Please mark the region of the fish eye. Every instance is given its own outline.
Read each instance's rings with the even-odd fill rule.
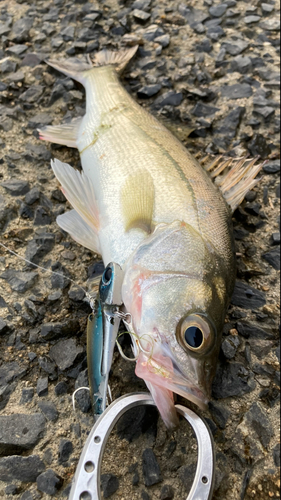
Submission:
[[[111,266],[107,266],[107,267],[104,271],[102,277],[102,281],[104,285],[108,285],[110,283],[112,276],[112,270]]]
[[[204,353],[212,347],[214,340],[214,329],[208,319],[202,315],[198,314],[192,314],[189,316],[184,318],[180,324],[178,335],[178,339],[183,348],[194,352],[200,354]]]

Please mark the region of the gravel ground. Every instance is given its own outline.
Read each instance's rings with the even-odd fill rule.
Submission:
[[[214,500],[279,499],[280,484],[278,470],[280,463],[279,418],[279,352],[278,348],[280,243],[278,207],[280,199],[278,137],[280,129],[279,100],[279,5],[273,0],[248,2],[229,0],[219,4],[211,0],[183,2],[146,0],[93,2],[56,0],[32,2],[5,0],[0,3],[0,150],[0,241],[21,256],[64,277],[38,269],[0,248],[0,497],[25,500],[67,498],[71,482],[85,439],[93,424],[88,392],[78,393],[76,413],[71,407],[71,395],[74,389],[87,384],[85,328],[90,309],[81,286],[91,288],[91,280],[103,270],[100,258],[72,241],[55,223],[56,216],[69,209],[50,168],[50,159],[54,156],[73,165],[79,166],[78,153],[72,149],[41,143],[38,139],[37,126],[65,122],[85,112],[84,88],[45,65],[44,59],[51,55],[58,57],[83,57],[105,47],[116,48],[139,44],[137,55],[123,75],[122,81],[130,93],[173,131],[196,156],[223,153],[234,157],[249,154],[267,160],[260,183],[246,198],[233,217],[237,251],[238,280],[226,320],[220,357],[209,410],[204,415],[214,436],[217,464]],[[104,499],[185,500],[192,482],[196,461],[196,441],[185,421],[181,421],[178,431],[169,434],[153,409],[127,413],[111,435],[103,461],[102,482]],[[125,361],[115,352],[110,384],[114,398],[132,391],[145,389],[143,382],[134,376],[134,365]],[[123,348],[130,348],[124,335]]]

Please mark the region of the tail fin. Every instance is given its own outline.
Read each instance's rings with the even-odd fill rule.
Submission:
[[[104,49],[96,54],[95,55],[92,62],[89,57],[89,62],[83,61],[77,58],[73,58],[66,60],[56,60],[50,59],[46,61],[53,68],[78,81],[84,85],[87,74],[94,67],[100,66],[113,65],[118,73],[122,72],[122,71],[135,54],[139,46],[134,46],[132,48],[115,52],[110,50]]]

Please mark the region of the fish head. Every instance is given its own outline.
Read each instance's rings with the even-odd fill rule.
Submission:
[[[180,395],[197,404],[200,408],[205,409],[210,397],[212,379],[214,375],[220,346],[221,334],[229,298],[229,286],[225,265],[218,257],[212,245],[205,242],[200,233],[184,222],[176,221],[169,224],[159,224],[152,233],[137,248],[126,264],[122,293],[124,303],[132,318],[132,326],[139,353],[135,374],[144,379],[153,396],[163,419],[168,427],[173,427],[176,422],[176,414],[173,401],[173,393]]]

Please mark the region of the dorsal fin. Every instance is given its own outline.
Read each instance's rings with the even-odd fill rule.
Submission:
[[[211,163],[208,156],[199,161],[205,170],[208,171],[215,184],[218,186],[226,201],[234,212],[235,210],[243,200],[247,192],[253,188],[260,180],[262,178],[255,178],[262,168],[264,163],[256,163],[258,158],[250,159],[245,157],[243,158],[232,158],[221,156],[215,158]]]
[[[154,202],[155,192],[153,179],[149,172],[145,170],[128,176],[125,181],[121,189],[120,199],[125,225],[125,230],[128,231],[134,228],[140,228],[149,234],[152,230],[152,221],[154,206]]]

